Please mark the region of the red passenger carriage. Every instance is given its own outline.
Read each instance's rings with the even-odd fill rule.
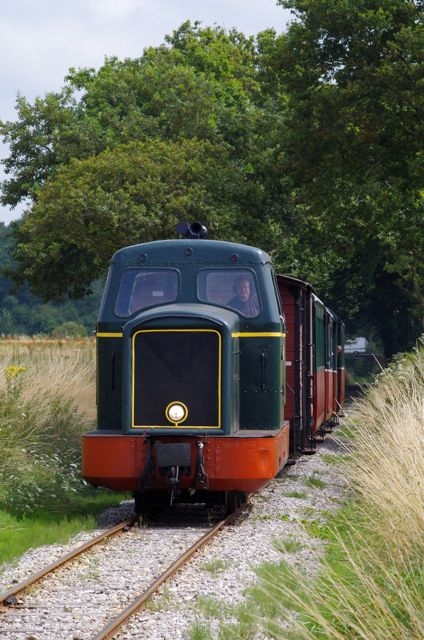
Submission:
[[[331,429],[336,422],[344,401],[344,388],[345,382],[343,352],[344,326],[340,318],[327,308],[314,292],[313,287],[308,283],[287,275],[278,275],[277,279],[279,292],[286,319],[286,392],[285,418],[291,423],[291,451],[293,455],[315,451],[316,432]]]

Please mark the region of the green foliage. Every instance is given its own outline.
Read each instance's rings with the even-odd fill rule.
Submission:
[[[255,50],[252,40],[235,31],[227,33],[221,28],[200,28],[198,24],[192,26],[187,21],[167,40],[169,46],[147,49],[141,58],[121,61],[115,58],[107,58],[97,73],[94,69],[70,70],[64,88],[57,94],[50,93],[43,99],[37,98],[32,106],[23,97],[17,101],[18,121],[2,123],[0,130],[12,151],[5,164],[7,173],[13,176],[4,183],[3,200],[13,205],[22,197],[29,195],[36,198],[37,190],[59,165],[67,165],[73,157],[81,159],[96,156],[101,151],[135,141],[158,140],[202,139],[231,142],[244,140],[246,126],[256,113],[251,97],[260,93],[255,77]]]
[[[200,623],[196,622],[189,631],[189,635],[188,636],[189,640],[212,640],[213,637],[209,629],[204,625]]]
[[[240,609],[232,614],[240,619],[231,625],[231,633],[227,636],[228,625],[221,625],[220,637],[252,637],[258,632],[275,639],[312,640],[371,638],[381,640],[390,637],[420,638],[421,602],[424,592],[424,576],[418,551],[415,560],[401,561],[392,554],[386,537],[380,538],[367,517],[362,504],[349,503],[327,522],[327,549],[324,565],[314,581],[283,559],[279,564],[264,563],[256,570],[260,581],[250,589],[244,615]],[[274,547],[284,553],[298,552],[297,544],[291,549],[282,541],[276,541]]]
[[[65,543],[72,537],[82,531],[96,528],[96,517],[110,507],[116,506],[121,501],[127,497],[122,494],[113,493],[85,488],[84,492],[78,494],[72,493],[68,498],[66,505],[62,505],[60,510],[50,510],[51,504],[46,503],[45,508],[37,507],[23,517],[17,517],[6,511],[0,509],[0,563],[9,562],[20,556],[29,549],[43,545]]]
[[[58,326],[50,333],[53,338],[72,338],[85,337],[87,334],[85,327],[75,322],[71,321],[67,321]]]
[[[302,543],[300,541],[290,538],[286,539],[278,539],[273,541],[273,545],[276,550],[282,553],[295,553],[301,551],[302,547]]]
[[[5,369],[6,381],[6,389],[0,396],[0,502],[6,510],[18,517],[22,517],[32,512],[35,507],[48,506],[51,510],[60,509],[68,502],[70,493],[81,489],[82,485],[79,470],[79,439],[73,425],[76,419],[75,409],[69,401],[53,398],[47,414],[42,417],[41,424],[36,430],[33,425],[39,421],[38,408],[23,399],[22,388],[25,367],[9,366]]]
[[[50,516],[46,513],[37,516],[18,520],[10,513],[0,510],[0,563],[9,562],[22,554],[29,549],[38,546],[69,541],[70,537],[77,534],[81,531],[95,527],[95,518],[91,515],[81,515],[72,517],[63,515],[61,519]]]
[[[334,538],[334,534],[326,521],[321,518],[317,519],[310,516],[309,515],[308,519],[303,520],[302,524],[303,524],[306,530],[311,537],[316,538],[323,540],[330,540]]]
[[[65,541],[80,530],[95,527],[94,517],[110,506],[117,504],[128,496],[105,491],[94,490],[83,482],[80,471],[81,433],[89,429],[93,423],[95,411],[94,364],[95,340],[86,338],[73,340],[31,339],[3,339],[0,343],[0,520],[0,563],[9,560],[36,545]]]
[[[30,196],[33,203],[19,224],[12,225],[15,263],[11,270],[18,283],[29,282],[32,291],[45,299],[59,299],[67,292],[72,298],[87,294],[94,278],[104,276],[109,259],[118,247],[140,241],[172,235],[175,222],[199,218],[209,226],[212,237],[239,240],[264,246],[271,251],[282,245],[290,256],[292,240],[280,231],[277,219],[281,212],[280,200],[285,189],[271,185],[278,161],[281,114],[269,89],[262,90],[258,51],[253,39],[236,32],[185,23],[161,47],[147,49],[141,58],[130,60],[107,59],[97,73],[94,69],[71,70],[60,94],[50,94],[31,105],[24,100],[17,102],[18,121],[3,123],[0,130],[12,149],[5,168],[9,177],[3,184],[3,200],[10,203],[19,197]],[[272,47],[273,35],[263,35],[261,47]],[[263,189],[266,181],[272,190]],[[41,147],[50,151],[43,155]]]
[[[75,160],[57,172],[56,177],[46,184],[31,212],[23,217],[22,223],[15,230],[17,244],[13,252],[21,267],[23,276],[31,282],[33,291],[44,298],[61,298],[65,292],[74,297],[86,293],[94,280],[105,275],[105,270],[111,255],[120,247],[139,241],[153,240],[173,235],[175,223],[183,219],[201,219],[212,229],[219,229],[225,235],[246,239],[246,217],[241,219],[241,206],[249,191],[249,185],[245,185],[242,173],[232,161],[225,147],[207,142],[188,140],[179,142],[159,142],[133,143],[82,161]],[[54,282],[49,276],[55,272]]]
[[[331,246],[336,256],[331,280],[317,279],[334,300],[359,324],[367,317],[382,336],[386,354],[410,347],[421,331],[424,300],[422,295],[424,236],[422,163],[423,109],[422,87],[424,34],[421,3],[410,0],[386,0],[382,3],[368,2],[357,3],[305,0],[280,0],[279,5],[295,10],[298,20],[281,39],[278,74],[290,91],[290,132],[285,141],[291,160],[288,170],[296,192],[297,208],[307,227],[308,247],[313,236],[318,248]]]
[[[199,596],[196,600],[196,612],[201,613],[206,616],[211,617],[218,617],[224,619],[227,615],[231,613],[231,608],[227,606],[217,599],[210,596]]]
[[[410,0],[365,1],[358,3],[306,0],[278,0],[282,6],[293,9],[297,19],[284,35],[268,30],[251,39],[238,32],[184,23],[159,47],[146,49],[137,60],[106,58],[100,69],[71,69],[61,90],[36,99],[32,105],[22,96],[17,102],[17,121],[0,123],[0,131],[11,152],[4,162],[6,177],[2,186],[2,202],[14,205],[29,198],[29,206],[21,222],[12,225],[13,262],[9,269],[17,283],[28,282],[32,292],[46,300],[85,296],[95,279],[104,277],[111,254],[122,245],[171,236],[176,221],[197,219],[208,224],[212,238],[243,240],[268,250],[279,270],[313,282],[320,296],[349,321],[350,331],[380,337],[387,356],[410,347],[423,329],[424,296],[423,133],[423,3]],[[0,304],[0,318],[8,332],[23,309],[11,309],[12,300]],[[54,328],[45,318],[43,332]]]
[[[226,564],[223,560],[219,559],[216,560],[210,561],[209,561],[205,563],[202,567],[203,570],[215,576],[225,571],[227,565]]]
[[[326,486],[326,482],[320,478],[315,474],[306,479],[305,482],[308,486],[311,486],[317,488],[323,488]]]
[[[92,284],[93,294],[80,300],[66,300],[62,303],[52,302],[43,302],[29,292],[26,284],[18,288],[14,287],[6,273],[10,272],[12,243],[11,238],[11,229],[0,222],[0,334],[7,335],[24,335],[51,334],[58,326],[71,322],[83,327],[79,335],[90,335],[95,327],[103,284],[100,280]]]
[[[299,499],[306,499],[308,496],[307,492],[293,491],[289,492],[287,492],[284,494],[288,497]]]
[[[27,516],[36,509],[45,508],[51,512],[66,510],[72,500],[73,494],[84,492],[85,487],[80,474],[80,436],[84,418],[77,409],[76,402],[63,391],[53,386],[47,394],[43,388],[39,379],[34,380],[35,361],[36,357],[34,353],[31,359],[31,373],[24,364],[7,364],[2,371],[5,382],[0,387],[0,503],[3,509],[19,518]],[[28,389],[28,385],[35,385],[37,396],[37,403]],[[56,377],[60,379],[59,371],[56,367]]]
[[[380,356],[376,355],[378,362],[373,358],[371,353],[364,357],[356,357],[352,355],[346,355],[345,363],[346,367],[346,385],[363,384],[371,383],[375,377],[381,370],[379,364],[382,360],[384,364],[384,359]]]
[[[33,106],[22,96],[17,97],[16,108],[19,118],[16,122],[0,123],[0,132],[3,136],[5,141],[10,147],[10,156],[3,162],[6,174],[15,173],[16,179],[5,180],[2,186],[2,203],[15,206],[24,199],[28,197],[35,197],[36,188],[43,183],[59,163],[59,159],[56,150],[56,139],[59,131],[63,128],[67,129],[72,113],[72,106],[73,100],[67,88],[60,94],[48,93],[45,98],[36,97]]]

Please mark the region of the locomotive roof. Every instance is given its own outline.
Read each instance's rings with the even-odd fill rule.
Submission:
[[[180,262],[186,259],[207,261],[211,263],[218,262],[222,263],[229,262],[249,262],[253,264],[266,264],[272,262],[271,257],[261,249],[244,244],[225,241],[198,239],[174,239],[170,240],[160,240],[128,246],[117,251],[112,257],[112,264],[128,263],[136,261],[139,265],[153,261]]]

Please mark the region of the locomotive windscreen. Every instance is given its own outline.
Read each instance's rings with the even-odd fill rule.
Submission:
[[[133,337],[132,428],[221,428],[221,336],[216,330],[162,330],[138,330]]]

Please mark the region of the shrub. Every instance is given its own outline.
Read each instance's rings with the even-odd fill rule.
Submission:
[[[58,326],[52,330],[51,335],[52,338],[81,338],[86,336],[87,334],[86,328],[82,325],[72,321],[67,321]]]
[[[89,339],[60,341],[32,339],[0,342],[0,359],[4,375],[0,383],[0,504],[11,513],[21,518],[39,507],[54,510],[62,509],[75,491],[83,491],[85,487],[80,475],[80,434],[92,427],[95,415],[94,362],[94,341]]]

